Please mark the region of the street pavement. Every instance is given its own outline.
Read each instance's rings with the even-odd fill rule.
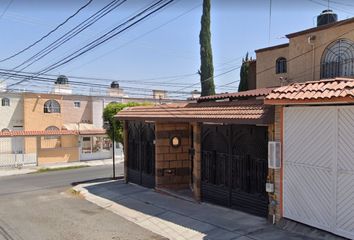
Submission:
[[[79,240],[83,239],[92,240],[105,239],[124,240],[137,239],[141,240],[146,239],[165,239],[107,210],[89,202],[69,190],[73,183],[82,182],[93,179],[104,179],[112,176],[112,166],[99,166],[97,167],[90,167],[72,170],[30,174],[6,177],[0,177],[0,240]],[[123,163],[117,166],[117,175],[123,174]]]

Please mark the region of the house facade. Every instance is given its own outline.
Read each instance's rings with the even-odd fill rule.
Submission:
[[[228,93],[198,98],[195,103],[180,106],[168,105],[149,108],[129,108],[117,114],[117,119],[125,121],[125,174],[127,182],[132,182],[159,190],[183,194],[189,191],[196,200],[208,202],[236,209],[268,218],[274,223],[291,220],[309,225],[354,240],[354,191],[353,144],[354,129],[353,125],[354,117],[354,18],[342,21],[322,24],[316,27],[287,35],[288,43],[256,50],[256,89],[238,93]],[[276,159],[277,164],[269,163],[272,158]]]

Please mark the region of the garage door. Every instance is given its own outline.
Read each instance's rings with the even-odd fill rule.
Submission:
[[[354,239],[354,106],[341,106],[339,107],[286,107],[284,114],[284,178],[283,187],[284,217],[300,222],[343,236]]]

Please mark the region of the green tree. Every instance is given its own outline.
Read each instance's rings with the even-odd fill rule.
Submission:
[[[111,103],[106,106],[103,112],[103,118],[105,122],[108,121],[110,125],[110,126],[114,126],[113,127],[115,131],[115,140],[123,144],[123,122],[121,121],[116,120],[114,117],[117,113],[127,107],[131,107],[145,105],[151,105],[148,103],[140,103],[130,102],[128,103]],[[111,128],[107,131],[107,133],[110,139],[113,139],[113,129]]]
[[[201,29],[199,37],[200,46],[201,66],[198,72],[200,76],[201,86],[201,96],[213,95],[215,94],[214,75],[213,61],[212,52],[211,42],[210,21],[210,0],[203,0],[203,13],[201,19]]]
[[[242,64],[240,70],[240,82],[238,87],[238,91],[240,92],[243,91],[247,91],[248,89],[248,80],[249,72],[250,62],[252,59],[251,57],[250,59],[247,51],[245,58],[242,59]]]

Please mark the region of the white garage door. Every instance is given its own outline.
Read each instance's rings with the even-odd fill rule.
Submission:
[[[284,217],[323,229],[354,240],[354,106],[331,107],[323,106],[321,107],[286,107],[284,114],[284,180],[283,185]]]

